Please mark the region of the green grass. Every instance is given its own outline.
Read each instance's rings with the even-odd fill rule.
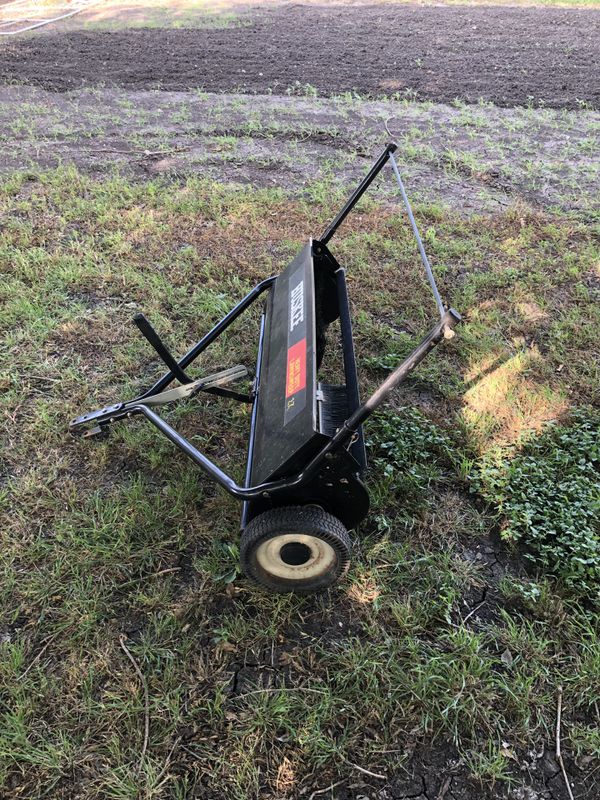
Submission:
[[[457,100],[449,106],[390,99],[371,101],[350,94],[332,99],[269,96],[259,103],[251,96],[187,93],[185,99],[168,93],[143,94],[95,88],[39,103],[38,90],[26,87],[9,87],[3,92],[0,107],[0,139],[7,144],[3,171],[26,166],[34,171],[74,161],[85,174],[111,170],[105,159],[138,176],[141,170],[163,170],[174,176],[192,173],[222,175],[244,163],[240,176],[254,175],[258,182],[288,187],[305,185],[312,189],[315,176],[330,175],[345,183],[359,178],[364,156],[379,150],[384,123],[398,140],[398,160],[414,200],[423,199],[469,214],[475,209],[496,212],[517,196],[536,206],[596,222],[600,219],[596,199],[599,169],[591,148],[597,137],[598,115],[593,112],[527,108],[499,109],[488,103],[467,105]],[[393,186],[382,180],[379,197],[393,195]],[[329,192],[332,182],[322,182],[322,191]]]
[[[212,3],[205,0],[187,0],[175,3],[160,3],[153,0],[130,0],[127,6],[109,2],[102,7],[93,9],[76,19],[74,27],[81,27],[87,30],[121,30],[127,28],[204,28],[217,29],[241,26],[249,24],[235,9],[227,8],[226,4]]]
[[[570,588],[581,594],[587,594],[598,603],[600,595],[600,416],[590,410],[580,410],[569,425],[549,428],[543,435],[525,443],[520,453],[512,459],[506,459],[495,453],[481,465],[479,479],[482,493],[498,507],[499,514],[507,521],[502,535],[510,541],[525,543],[532,550],[526,555],[544,569],[563,579]]]
[[[134,394],[161,370],[128,321],[142,307],[176,352],[182,352],[256,282],[281,268],[305,238],[328,221],[340,197],[326,180],[309,188],[305,200],[291,201],[278,191],[230,188],[192,178],[181,184],[130,182],[119,176],[97,182],[70,169],[36,175],[15,174],[0,185],[4,229],[0,249],[1,406],[2,410],[0,637],[0,784],[6,797],[160,798],[305,796],[338,781],[367,796],[404,772],[416,747],[461,759],[461,774],[481,797],[524,780],[520,766],[532,750],[553,747],[557,686],[564,690],[563,743],[570,772],[589,795],[600,752],[597,734],[600,656],[598,621],[579,596],[542,573],[526,572],[498,541],[495,513],[471,489],[470,477],[498,446],[517,454],[522,435],[537,436],[547,422],[598,399],[596,344],[600,309],[594,291],[600,251],[591,227],[517,206],[494,218],[458,218],[430,205],[415,209],[443,288],[466,317],[456,337],[429,358],[383,416],[370,427],[372,513],[358,534],[351,574],[330,593],[319,597],[271,597],[248,585],[236,571],[238,508],[142,422],[116,425],[107,441],[69,440],[65,424],[77,412]],[[364,391],[376,385],[397,359],[407,353],[435,315],[405,220],[366,202],[334,243],[337,257],[348,266]],[[240,478],[249,418],[245,408],[210,399],[183,404],[167,417]],[[199,363],[198,372],[254,359],[254,317]],[[146,687],[150,718],[148,747],[142,759]],[[142,682],[121,644],[121,637],[144,677]],[[492,552],[506,565],[498,574]],[[355,765],[386,777],[371,778]]]

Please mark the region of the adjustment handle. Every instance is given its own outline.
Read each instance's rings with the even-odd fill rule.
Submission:
[[[156,352],[175,377],[183,384],[188,384],[192,382],[171,353],[149,321],[144,314],[138,313],[133,317],[133,322]]]

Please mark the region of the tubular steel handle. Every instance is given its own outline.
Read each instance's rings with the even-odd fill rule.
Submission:
[[[303,484],[314,475],[326,455],[331,449],[331,439],[327,444],[309,463],[303,471],[289,478],[284,478],[248,487],[239,485],[229,476],[200,451],[159,416],[155,411],[144,404],[132,407],[129,411],[129,415],[143,414],[160,432],[182,451],[216,482],[230,494],[240,500],[250,500],[293,488]]]
[[[397,148],[397,143],[390,142],[368,173],[346,202],[344,206],[326,230],[320,240],[321,243],[326,244],[332,237],[337,229],[370,185],[386,163],[390,154],[394,152]]]
[[[448,309],[437,324],[426,336],[412,353],[396,368],[371,396],[367,399],[365,403],[352,414],[335,436],[334,440],[345,431],[352,433],[356,432],[360,425],[388,398],[392,391],[400,385],[410,373],[442,339],[454,336],[453,327],[461,321],[461,315],[454,309]]]

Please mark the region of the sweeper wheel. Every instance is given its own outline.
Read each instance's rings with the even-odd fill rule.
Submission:
[[[351,551],[351,540],[344,526],[336,517],[317,506],[289,506],[269,510],[252,519],[242,534],[240,542],[240,555],[242,568],[249,578],[271,591],[304,593],[322,590],[336,582],[348,569]]]

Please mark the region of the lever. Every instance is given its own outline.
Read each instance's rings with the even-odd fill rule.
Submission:
[[[144,314],[140,313],[134,316],[133,321],[144,337],[153,348],[174,376],[183,384],[188,384],[192,382],[168,349],[158,334]]]

